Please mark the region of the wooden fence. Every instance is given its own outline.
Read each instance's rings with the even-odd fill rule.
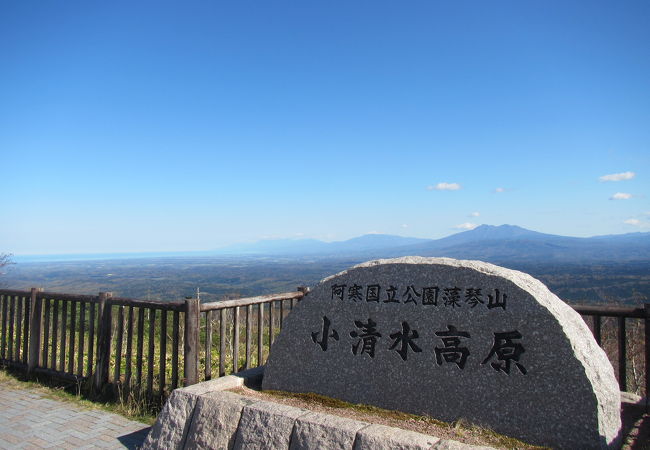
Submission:
[[[97,393],[111,387],[123,394],[133,392],[145,394],[147,399],[163,401],[169,393],[180,385],[189,385],[246,368],[263,365],[270,345],[282,326],[285,316],[306,293],[305,287],[296,292],[200,304],[198,299],[187,299],[183,301],[161,302],[112,297],[110,293],[101,293],[97,296],[52,293],[34,289],[30,291],[0,290],[0,363],[27,372],[80,383],[87,382]]]
[[[32,373],[80,382],[92,382],[93,390],[102,391],[110,387],[123,393],[141,392],[149,399],[163,401],[170,392],[180,385],[187,385],[264,364],[271,344],[282,326],[285,316],[306,293],[306,287],[295,292],[200,304],[197,298],[168,302],[149,301],[113,297],[108,293],[91,296],[42,292],[36,288],[30,291],[0,290],[0,363]],[[621,390],[633,390],[643,394],[650,391],[650,303],[640,307],[610,307],[574,306],[577,312],[585,316],[597,342],[604,348],[616,370]],[[628,376],[630,366],[633,370],[632,381]]]
[[[632,390],[645,396],[646,411],[649,409],[650,377],[650,302],[640,307],[616,307],[580,305],[573,308],[584,317],[591,317],[591,323],[587,321],[598,344],[603,347],[615,369],[621,391],[627,391]],[[634,371],[633,387],[629,385],[628,370],[631,367]]]

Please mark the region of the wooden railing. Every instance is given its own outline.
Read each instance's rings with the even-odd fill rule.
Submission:
[[[276,295],[270,295],[240,299],[200,304],[201,322],[205,328],[203,346],[205,358],[203,363],[205,380],[212,379],[212,349],[214,344],[213,333],[213,327],[217,320],[219,324],[219,334],[216,339],[218,343],[218,376],[262,365],[268,356],[268,352],[275,337],[282,327],[285,316],[305,294],[307,288],[299,288],[298,292]],[[252,352],[255,345],[257,352]]]
[[[137,392],[149,399],[163,401],[170,392],[181,384],[188,385],[211,378],[218,362],[218,376],[263,364],[268,353],[268,346],[282,326],[285,316],[307,290],[300,287],[296,292],[202,304],[196,299],[167,302],[150,301],[113,297],[108,293],[101,293],[97,296],[75,295],[45,292],[35,289],[30,291],[0,290],[0,363],[34,374],[40,374],[84,384],[98,393],[110,388],[122,394]],[[219,334],[214,337],[212,331],[218,321]]]
[[[641,307],[620,307],[577,305],[572,307],[583,316],[591,317],[591,322],[584,317],[591,329],[595,339],[600,346],[604,348],[614,366],[621,391],[628,391],[630,388],[628,376],[628,369],[631,365],[636,372],[643,372],[640,380],[632,380],[638,385],[632,386],[632,390],[642,393],[646,399],[646,409],[648,409],[648,400],[650,389],[650,304],[646,303]],[[637,365],[642,367],[637,370]]]
[[[307,292],[306,287],[294,292],[200,304],[198,299],[164,302],[112,297],[109,293],[101,293],[97,296],[75,295],[45,292],[35,289],[30,291],[0,290],[0,362],[28,372],[91,384],[93,389],[100,392],[110,387],[122,393],[138,392],[150,399],[164,400],[171,391],[180,385],[187,385],[264,364],[271,344],[282,326],[286,315]],[[574,306],[590,326],[597,342],[604,348],[616,370],[621,390],[633,390],[646,395],[650,388],[650,303],[640,307]],[[632,387],[628,375],[630,366],[634,372]]]

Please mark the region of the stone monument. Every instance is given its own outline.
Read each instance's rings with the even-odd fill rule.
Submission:
[[[348,401],[429,416],[446,421],[464,420],[531,443],[561,448],[611,448],[617,446],[620,438],[620,394],[612,366],[580,316],[551,292],[539,281],[526,274],[477,261],[462,261],[444,258],[405,257],[396,259],[371,261],[325,279],[304,298],[287,318],[284,327],[272,347],[263,378],[263,388],[296,392],[314,392]]]

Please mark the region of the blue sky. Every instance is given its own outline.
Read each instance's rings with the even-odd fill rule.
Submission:
[[[340,240],[371,232],[438,238],[481,224],[514,224],[543,232],[575,236],[650,231],[650,7],[649,1],[605,2],[591,1],[463,2],[421,1],[196,2],[0,1],[0,164],[3,180],[0,196],[0,251],[18,254],[197,250],[271,237]]]

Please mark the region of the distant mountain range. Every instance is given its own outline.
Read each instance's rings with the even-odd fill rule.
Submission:
[[[243,257],[330,259],[346,259],[354,261],[415,255],[420,256],[441,256],[462,259],[476,259],[499,264],[528,264],[567,263],[576,264],[650,262],[650,232],[599,236],[584,238],[569,237],[536,232],[512,225],[482,225],[472,230],[463,232],[439,239],[425,239],[382,234],[370,234],[343,241],[327,242],[314,239],[291,239],[263,240],[253,243],[237,244],[209,251],[89,254],[43,255],[17,255],[13,258],[16,263],[63,261],[144,259],[177,257],[196,258],[224,257],[234,260]]]
[[[512,225],[491,226],[482,225],[472,230],[462,232],[440,239],[432,240],[380,234],[370,234],[344,241],[329,243],[313,239],[281,240],[265,240],[254,243],[234,245],[217,250],[217,254],[275,256],[347,257],[361,259],[394,257],[411,255],[426,256],[441,256],[462,259],[478,259],[499,264],[508,263],[581,263],[650,261],[650,233],[634,233],[578,238],[540,233]]]

